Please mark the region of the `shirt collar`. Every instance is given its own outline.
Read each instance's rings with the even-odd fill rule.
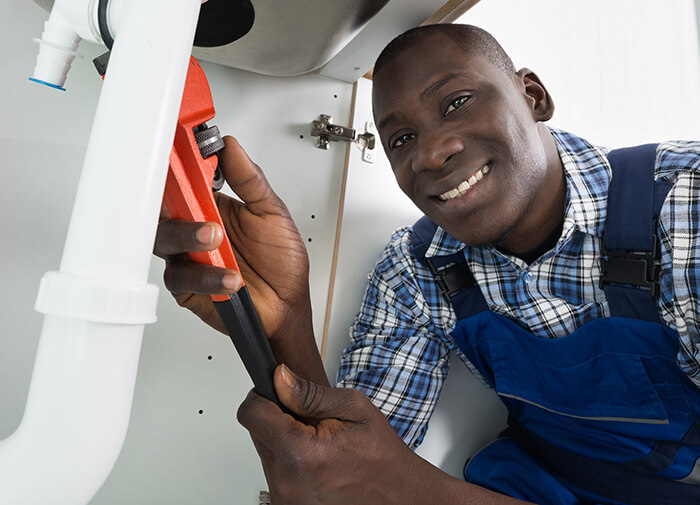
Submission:
[[[582,138],[560,130],[550,129],[556,144],[566,177],[567,185],[567,192],[565,214],[562,236],[566,236],[568,231],[574,228],[591,235],[601,236],[604,228],[607,208],[607,197],[611,174],[610,165],[606,157],[607,149],[594,146]]]
[[[566,237],[576,228],[587,234],[602,236],[606,215],[607,192],[611,176],[611,169],[606,157],[607,149],[594,146],[578,136],[556,129],[550,128],[564,169],[567,185],[566,208],[562,236]],[[456,253],[464,249],[466,245],[448,234],[442,227],[438,226],[426,253],[426,257],[444,256]]]

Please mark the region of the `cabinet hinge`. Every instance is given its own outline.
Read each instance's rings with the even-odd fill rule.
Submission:
[[[332,124],[332,116],[321,114],[319,120],[312,121],[311,135],[317,137],[317,147],[321,149],[328,149],[330,141],[346,141],[355,143],[361,149],[363,161],[370,163],[374,162],[376,144],[378,134],[373,122],[369,121],[365,123],[365,129],[359,132],[353,128]]]

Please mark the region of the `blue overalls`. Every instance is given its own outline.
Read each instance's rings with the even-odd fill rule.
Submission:
[[[487,488],[542,505],[623,504],[646,505],[700,505],[700,391],[675,364],[679,345],[677,333],[661,323],[654,299],[659,293],[659,251],[655,230],[662,203],[670,188],[670,182],[654,182],[655,144],[613,151],[609,155],[614,175],[609,190],[601,284],[605,289],[612,316],[591,321],[564,338],[550,339],[537,337],[512,320],[489,310],[461,252],[447,257],[425,258],[425,253],[437,226],[424,217],[414,225],[413,254],[430,268],[458,316],[453,336],[458,346],[498,394],[509,410],[509,425],[499,438],[470,459],[465,468],[465,479]]]

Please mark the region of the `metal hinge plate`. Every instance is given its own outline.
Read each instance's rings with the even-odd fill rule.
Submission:
[[[311,135],[317,137],[317,147],[321,149],[328,149],[330,141],[347,141],[355,143],[362,151],[362,158],[364,162],[373,163],[375,155],[377,132],[373,122],[371,121],[366,122],[364,131],[358,133],[355,129],[338,125],[332,124],[332,117],[328,115],[322,114],[319,119],[312,122]]]

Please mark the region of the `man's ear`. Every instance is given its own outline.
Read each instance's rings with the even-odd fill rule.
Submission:
[[[542,83],[539,77],[531,70],[527,68],[523,68],[516,73],[524,86],[525,93],[531,102],[534,120],[543,122],[549,120],[553,115],[555,108],[554,103],[549,93],[546,88]]]

